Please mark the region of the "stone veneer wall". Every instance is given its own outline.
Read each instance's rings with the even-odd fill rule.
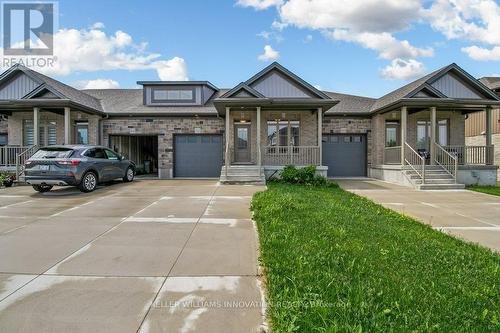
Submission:
[[[494,164],[500,166],[500,134],[493,134],[492,137],[492,143],[494,146]],[[465,144],[469,146],[484,146],[486,143],[486,139],[485,135],[477,135],[479,136],[466,137],[465,140]],[[498,171],[498,179],[500,179],[500,168]]]
[[[372,157],[372,148],[373,144],[372,135],[372,122],[370,118],[359,118],[337,117],[325,116],[323,119],[323,134],[366,134],[367,140],[367,163],[369,167],[371,165]]]
[[[206,118],[188,117],[131,117],[129,118],[111,118],[103,120],[103,145],[108,146],[109,140],[109,135],[158,135],[158,164],[160,178],[173,178],[173,134],[194,134],[192,133],[217,134],[224,133],[224,119],[215,117]]]
[[[9,145],[23,145],[23,122],[25,119],[29,120],[33,120],[33,112],[16,112],[8,117],[8,137]],[[89,123],[89,144],[99,144],[99,128],[98,124],[100,116],[90,115],[82,112],[74,111],[71,114],[71,123],[72,125],[71,130],[72,132],[70,136],[72,144],[74,141],[74,129],[75,121],[83,121],[87,120]],[[40,122],[53,121],[57,121],[57,144],[64,144],[64,115],[57,114],[52,112],[42,111],[40,113]]]

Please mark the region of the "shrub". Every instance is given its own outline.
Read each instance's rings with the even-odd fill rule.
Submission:
[[[328,182],[326,178],[316,175],[316,166],[309,166],[301,168],[297,168],[293,165],[289,165],[284,168],[281,172],[279,182],[293,184],[312,185],[317,186],[321,186],[328,185],[333,183]]]

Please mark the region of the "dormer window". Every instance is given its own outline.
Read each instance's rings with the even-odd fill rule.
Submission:
[[[150,91],[152,91],[152,101],[155,102],[194,102],[195,90],[194,88],[183,88],[181,89],[175,88],[170,89],[161,87],[163,88],[154,88]]]
[[[219,90],[208,81],[138,81],[137,83],[143,86],[143,104],[149,106],[202,106]]]

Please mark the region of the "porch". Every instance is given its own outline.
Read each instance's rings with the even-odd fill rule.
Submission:
[[[236,108],[226,107],[226,125],[224,165],[221,171],[221,177],[222,181],[239,178],[248,178],[252,175],[261,182],[265,181],[265,176],[275,173],[286,165],[305,166],[313,165],[318,167],[319,172],[326,176],[326,168],[322,168],[322,122],[323,112],[322,108],[306,109],[273,109],[257,107]]]
[[[99,130],[100,116],[69,107],[58,107],[56,102],[56,106],[43,105],[29,108],[12,105],[8,107],[0,104],[0,114],[7,118],[8,136],[8,144],[0,147],[0,170],[6,172],[12,172],[20,179],[24,162],[36,152],[40,147],[54,145],[77,144],[97,144],[99,140]]]
[[[403,173],[403,178],[398,182],[422,188],[427,187],[437,187],[434,185],[447,185],[451,188],[453,183],[459,185],[474,183],[496,183],[496,171],[498,167],[494,165],[494,147],[491,143],[492,127],[492,107],[469,107],[462,105],[455,107],[441,107],[403,106],[398,110],[394,110],[378,115],[374,121],[384,135],[378,144],[383,146],[379,150],[381,158],[372,170],[372,175],[393,178],[398,178],[394,175],[388,176],[392,171]],[[486,110],[486,146],[465,146],[465,120],[470,113]]]

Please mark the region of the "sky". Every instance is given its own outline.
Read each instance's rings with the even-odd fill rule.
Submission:
[[[53,68],[39,68],[42,72],[79,88],[137,88],[137,80],[207,80],[220,88],[230,88],[247,79],[273,61],[277,61],[319,89],[365,96],[379,97],[431,71],[454,62],[476,77],[500,75],[500,3],[490,0],[250,0],[123,1],[79,1],[63,0],[58,2],[59,28],[54,37],[56,64]]]

